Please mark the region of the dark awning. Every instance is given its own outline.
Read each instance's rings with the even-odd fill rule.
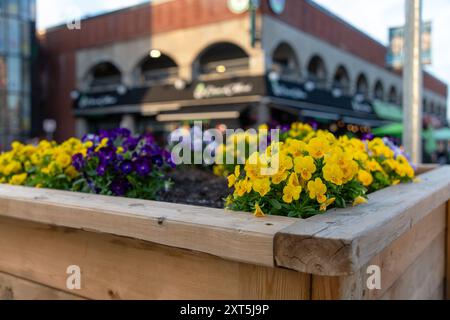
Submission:
[[[314,88],[311,90],[307,90],[306,85],[301,83],[296,83],[279,80],[270,80],[269,78],[267,87],[272,104],[288,106],[301,110],[299,114],[303,116],[332,120],[344,119],[345,122],[370,126],[376,126],[383,125],[385,122],[378,118],[376,114],[373,106],[369,101],[351,96],[342,95],[326,90]]]
[[[232,103],[243,103],[247,101],[256,101],[250,98],[265,96],[265,82],[264,77],[248,77],[243,77],[206,81],[197,81],[191,84],[187,84],[185,88],[181,89],[177,89],[174,85],[159,85],[150,87],[129,89],[121,94],[120,90],[114,91],[81,93],[74,103],[75,112],[78,114],[88,114],[90,110],[101,109],[107,112],[113,111],[118,112],[131,111],[140,112],[141,106],[153,104],[158,105],[177,105],[182,106]]]

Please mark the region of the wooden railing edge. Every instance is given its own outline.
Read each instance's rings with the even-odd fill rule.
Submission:
[[[435,209],[450,200],[450,166],[445,166],[428,172],[419,176],[420,183],[400,185],[381,190],[369,196],[369,204],[354,208],[334,210],[326,214],[293,224],[276,234],[274,247],[276,266],[321,276],[347,276],[355,273],[376,255],[406,232],[412,228]]]

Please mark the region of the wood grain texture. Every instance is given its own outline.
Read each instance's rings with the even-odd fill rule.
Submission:
[[[433,294],[426,299],[426,300],[430,300],[435,301],[445,300],[445,282],[442,282],[442,283]]]
[[[446,166],[432,171],[420,176],[422,182],[400,185],[379,191],[369,196],[369,204],[347,209],[331,211],[324,215],[316,216],[307,220],[297,222],[278,233],[275,238],[275,257],[277,266],[283,267],[314,275],[335,276],[344,276],[351,275],[357,272],[378,254],[424,219],[432,212],[450,199],[450,167]]]
[[[426,300],[433,296],[441,286],[445,278],[445,232],[442,232],[433,242],[404,273],[387,292],[383,295],[382,300]]]
[[[436,209],[412,229],[391,244],[391,245],[376,256],[356,273],[350,276],[333,277],[319,276],[313,276],[312,287],[312,298],[316,300],[344,300],[357,299],[376,300],[382,297],[406,271],[425,250],[429,250],[431,245],[437,236],[445,232],[446,212],[446,206],[444,205]],[[367,290],[366,284],[369,276],[366,272],[368,267],[373,265],[379,266],[382,274],[381,281],[381,290]]]
[[[58,290],[25,280],[6,274],[0,273],[0,301],[5,300],[83,300],[80,297]]]
[[[168,247],[133,239],[41,224],[3,217],[0,222],[0,271],[66,292],[67,266],[76,265],[81,268],[82,275],[81,279],[82,289],[76,294],[89,299],[214,299],[234,300],[261,299],[292,299],[296,300],[309,299],[310,289],[310,276],[293,271],[246,264],[222,259],[208,254]]]
[[[273,247],[273,239],[276,232],[297,221],[296,220],[282,217],[255,218],[250,214],[231,212],[214,209],[173,204],[66,192],[0,185],[0,216],[9,217],[58,226],[94,231],[148,241],[164,245],[203,252],[236,261],[267,266],[274,266]]]

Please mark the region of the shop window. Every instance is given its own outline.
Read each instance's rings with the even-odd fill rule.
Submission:
[[[349,76],[347,70],[344,66],[340,66],[336,71],[333,80],[333,88],[335,89],[339,89],[344,94],[349,94],[350,88],[350,81]]]
[[[395,104],[399,103],[398,102],[398,96],[397,89],[395,87],[391,87],[390,92],[389,90],[388,102]]]
[[[138,85],[148,85],[156,83],[161,83],[172,82],[176,80],[178,76],[178,67],[174,60],[168,56],[163,54],[156,50],[153,50],[149,55],[149,56],[142,60],[137,69],[137,73]]]
[[[313,82],[320,87],[324,88],[327,84],[327,73],[325,64],[323,59],[319,56],[316,56],[312,57],[308,65],[308,80]]]
[[[111,63],[107,62],[103,62],[98,64],[92,68],[88,75],[88,81],[90,90],[115,90],[122,82],[122,77],[121,73],[118,68]]]
[[[383,85],[381,81],[377,81],[374,88],[374,98],[378,100],[384,100],[384,89]]]
[[[247,72],[249,68],[249,57],[245,51],[236,45],[229,43],[218,43],[205,50],[200,56],[197,61],[198,72],[200,75],[223,74],[233,74]]]
[[[290,45],[286,43],[281,43],[275,50],[272,58],[273,62],[272,67],[272,71],[277,73],[281,79],[290,80],[300,80],[301,72],[299,63],[297,57],[296,53]]]
[[[364,74],[360,74],[357,79],[356,88],[356,94],[361,96],[365,99],[368,99],[369,97],[369,86],[367,78]]]

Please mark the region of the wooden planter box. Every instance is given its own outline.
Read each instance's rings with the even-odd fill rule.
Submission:
[[[0,185],[0,299],[276,299],[444,299],[445,278],[449,289],[448,243],[449,239],[446,228],[449,213],[450,185],[450,167],[443,167],[423,174],[421,183],[395,186],[371,195],[369,204],[344,210],[337,210],[306,220],[301,220],[279,217],[255,218],[251,215],[212,209],[145,201]],[[67,267],[74,264],[81,268],[82,290],[71,291],[66,288]],[[367,285],[367,267],[373,265],[381,267],[382,290],[368,290]]]

